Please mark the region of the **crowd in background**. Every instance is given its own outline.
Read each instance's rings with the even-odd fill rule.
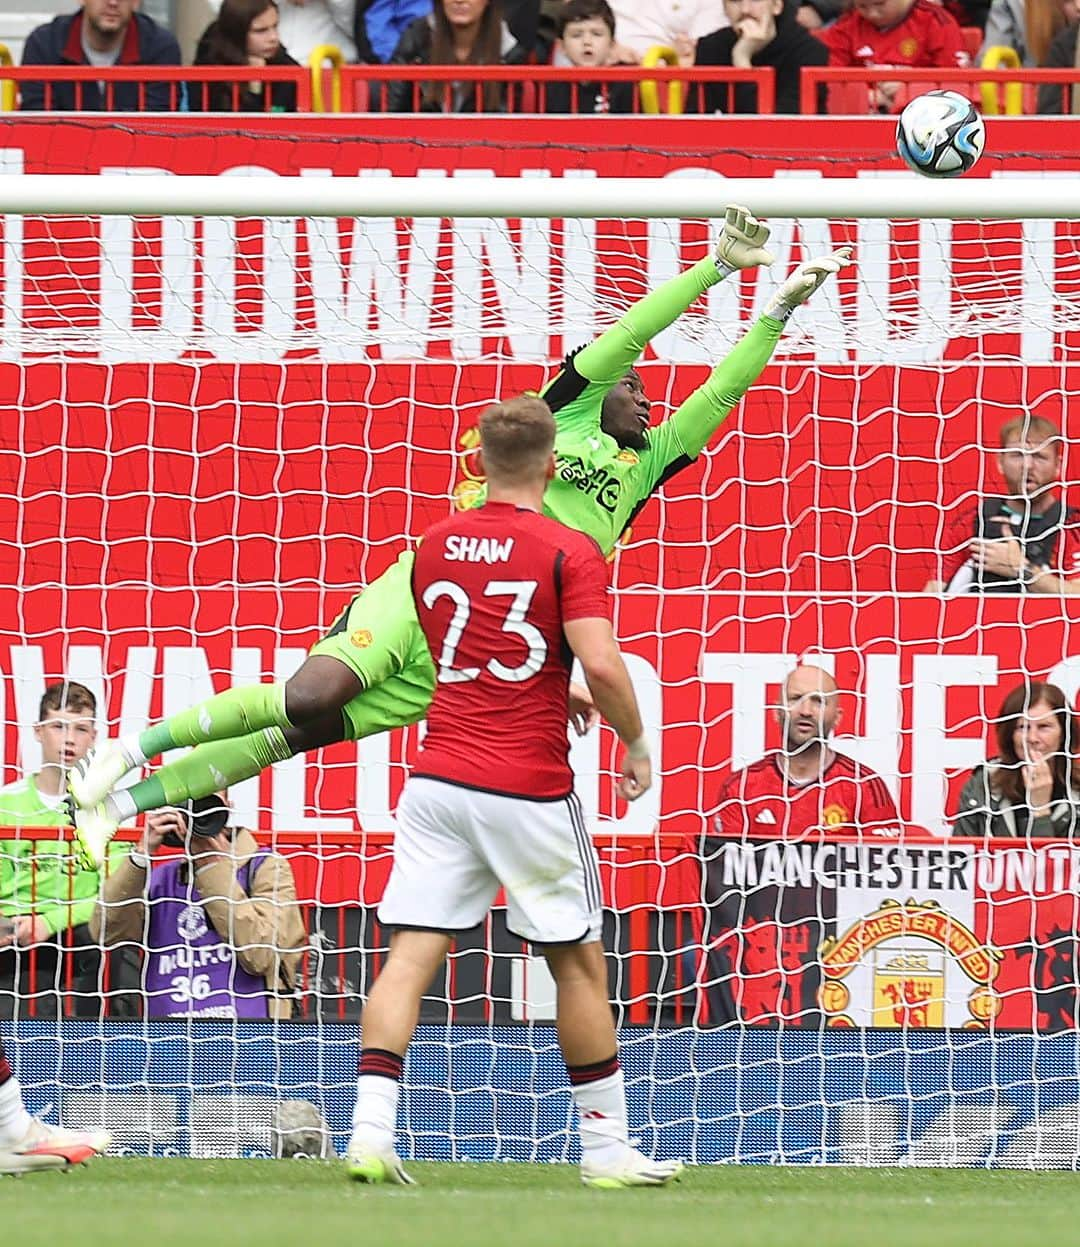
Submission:
[[[580,82],[531,82],[529,91],[496,81],[425,82],[409,78],[372,86],[365,105],[372,111],[610,113],[641,111],[638,84],[597,77],[604,69],[645,64],[659,47],[682,69],[770,67],[775,73],[775,112],[799,112],[801,70],[816,67],[967,69],[990,49],[1007,49],[1024,68],[1077,68],[1080,0],[724,0],[484,0],[225,0],[197,41],[191,64],[261,71],[306,64],[329,45],[348,63],[403,66],[550,66],[580,69]],[[23,50],[22,65],[180,66],[184,59],[173,31],[140,9],[138,0],[84,0],[77,12],[59,15],[30,33]],[[296,83],[239,74],[234,81],[194,79],[177,90],[168,84],[142,87],[128,80],[107,91],[105,82],[22,82],[19,106],[26,110],[116,109],[288,112],[297,109]],[[816,110],[894,112],[928,85],[883,80],[818,98]],[[690,72],[683,111],[744,114],[759,111],[757,83],[695,82]],[[1041,113],[1080,112],[1080,88],[1042,83],[1030,101]]]

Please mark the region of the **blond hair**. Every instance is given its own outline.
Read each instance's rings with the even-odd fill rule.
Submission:
[[[505,483],[542,476],[553,451],[556,427],[554,418],[547,404],[536,396],[523,396],[507,402],[493,404],[484,411],[479,420],[479,429],[484,463],[488,476]]]
[[[1062,434],[1057,425],[1047,418],[1025,414],[1009,421],[1001,427],[1000,438],[1002,447],[1006,447],[1011,442],[1030,442],[1037,445],[1047,442],[1057,443],[1055,448],[1060,455],[1061,450]]]

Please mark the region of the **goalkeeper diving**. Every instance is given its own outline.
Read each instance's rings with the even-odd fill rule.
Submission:
[[[426,716],[437,674],[417,620],[411,589],[412,552],[408,552],[354,598],[289,681],[233,688],[134,735],[104,743],[68,779],[83,861],[96,867],[121,822],[156,807],[176,805],[229,787],[295,754],[409,725]],[[766,246],[770,230],[743,207],[728,207],[715,252],[645,296],[599,337],[569,357],[540,394],[556,416],[556,473],[544,496],[545,514],[594,538],[606,556],[655,490],[694,461],[768,363],[790,314],[851,260],[849,247],[804,262],[776,289],[763,314],[708,377],[665,422],[650,427],[650,407],[634,365],[654,336],[667,328],[709,288],[738,271],[773,263]],[[193,746],[192,750],[129,788],[116,786],[131,771],[170,749]],[[568,712],[581,731],[592,710],[588,698],[572,698]],[[469,505],[483,504],[481,489]]]

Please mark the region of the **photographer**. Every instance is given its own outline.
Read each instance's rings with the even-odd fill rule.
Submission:
[[[92,935],[108,947],[129,941],[145,952],[143,977],[147,1017],[291,1018],[293,1011],[296,978],[306,936],[291,869],[284,857],[261,848],[248,830],[228,826],[228,807],[223,793],[148,815],[142,842],[108,877],[90,925]],[[162,845],[180,848],[184,852],[162,858],[152,869],[150,860]]]

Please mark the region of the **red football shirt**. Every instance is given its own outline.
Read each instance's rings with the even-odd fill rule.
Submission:
[[[782,754],[774,751],[741,771],[733,773],[722,787],[715,822],[715,832],[726,835],[798,837],[811,828],[824,827],[839,830],[866,829],[873,824],[897,824],[898,812],[885,782],[873,771],[845,755],[835,754],[820,779],[802,785],[790,783],[782,769]]]
[[[427,720],[428,730],[413,773],[487,791],[541,800],[563,799],[573,788],[567,731],[567,699],[572,656],[564,637],[563,623],[582,618],[609,618],[608,570],[598,545],[589,537],[529,510],[489,501],[483,507],[456,515],[429,529],[418,551],[412,574],[413,596],[439,677]]]
[[[961,27],[946,10],[930,0],[916,0],[907,16],[895,26],[883,30],[871,24],[857,10],[850,10],[819,35],[829,47],[829,66],[893,66],[965,68],[971,64]]]

